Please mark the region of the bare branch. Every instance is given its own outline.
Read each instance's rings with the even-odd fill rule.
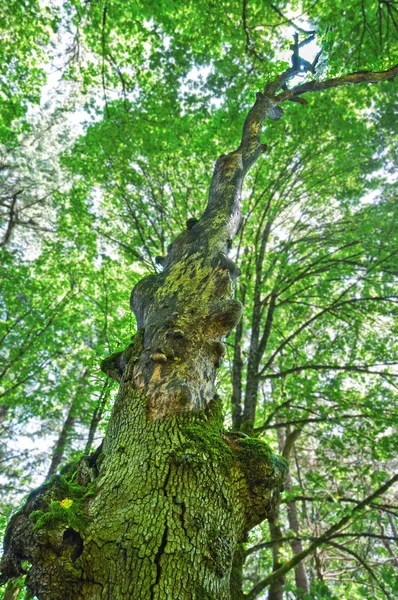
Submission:
[[[379,83],[385,81],[392,81],[398,74],[398,64],[385,71],[376,72],[366,71],[360,71],[352,73],[339,77],[323,81],[311,81],[295,87],[290,90],[286,90],[274,98],[273,101],[275,105],[308,92],[313,92],[324,91],[328,89],[335,88],[347,85],[363,83]]]
[[[300,562],[313,553],[317,548],[330,540],[341,528],[352,520],[357,514],[365,508],[375,499],[387,491],[394,483],[398,481],[398,474],[397,474],[356,506],[354,507],[352,511],[337,522],[316,540],[315,540],[304,550],[285,563],[278,569],[273,572],[267,577],[255,585],[249,593],[244,597],[248,600],[253,600],[267,587],[274,581],[291,570]]]
[[[393,377],[398,377],[398,373],[396,374],[378,370],[373,371],[369,369],[376,365],[313,365],[309,364],[290,368],[283,371],[270,373],[263,376],[263,379],[272,379],[284,377],[290,374],[300,372],[305,370],[322,371],[322,370],[327,371],[332,370],[363,373],[365,373],[376,375],[385,375]],[[387,363],[385,364],[397,365],[398,363],[394,362],[392,363]]]

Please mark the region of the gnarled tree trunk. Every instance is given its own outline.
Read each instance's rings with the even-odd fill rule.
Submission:
[[[259,139],[261,125],[267,114],[276,116],[276,110],[266,96],[257,93],[257,99],[246,120],[240,148],[216,162],[207,206],[199,221],[187,223],[188,229],[180,235],[169,248],[162,273],[144,278],[133,290],[130,304],[137,318],[138,334],[126,350],[105,360],[101,368],[109,375],[120,381],[120,389],[103,446],[93,455],[82,460],[32,494],[23,508],[11,523],[7,535],[3,571],[8,578],[21,573],[21,560],[32,562],[26,581],[29,588],[40,600],[115,599],[163,600],[167,598],[227,600],[238,597],[239,567],[231,580],[231,573],[239,562],[238,557],[249,529],[263,520],[272,507],[274,491],[281,486],[286,474],[285,461],[272,455],[265,443],[241,434],[224,433],[222,429],[221,402],[214,392],[215,375],[225,350],[222,340],[238,323],[242,309],[241,303],[233,299],[233,281],[238,273],[236,266],[226,255],[240,224],[240,195],[243,178],[264,148]]]

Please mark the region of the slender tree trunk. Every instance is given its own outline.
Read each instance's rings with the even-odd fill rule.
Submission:
[[[242,420],[242,380],[244,363],[242,357],[243,320],[241,319],[238,324],[235,332],[234,349],[231,380],[232,384],[232,395],[231,399],[232,409],[232,426],[234,431],[240,431]],[[240,287],[240,299],[243,305],[245,304],[246,294],[246,284],[242,284]],[[246,276],[248,279],[250,268],[250,261],[249,259],[246,271]]]
[[[1,405],[0,408],[0,426],[1,426],[6,418],[7,414],[8,411],[10,407],[6,405]]]
[[[77,418],[79,401],[87,379],[89,371],[86,368],[82,373],[77,384],[76,390],[74,395],[68,412],[59,436],[54,448],[50,465],[46,478],[48,480],[57,472],[58,468],[62,462],[65,452],[66,447],[69,441],[75,423]]]
[[[0,247],[7,245],[11,239],[12,233],[14,228],[16,224],[16,204],[19,196],[23,190],[19,190],[12,196],[10,204],[10,208],[7,227],[2,240],[0,242]]]
[[[305,594],[309,594],[309,584],[305,564],[304,562],[300,562],[295,569],[295,581],[296,585],[301,591],[298,597],[301,598]],[[300,526],[297,506],[296,502],[287,502],[287,507],[289,526],[290,530],[294,532],[298,538],[300,534]],[[303,550],[303,546],[301,540],[293,540],[291,543],[293,554],[300,554]],[[289,491],[291,487],[291,477],[288,475],[285,486],[286,490]]]
[[[278,523],[279,513],[279,502],[277,502],[273,512],[268,518],[268,522],[271,540],[272,542],[272,556],[273,558],[272,571],[276,571],[281,566],[283,562],[281,555],[281,550],[283,546],[283,543],[279,541],[283,536],[282,530]],[[270,586],[268,594],[268,600],[282,600],[286,581],[286,577],[282,576],[273,582]]]
[[[273,553],[273,571],[275,571],[281,566],[282,562],[280,556],[283,543],[277,541],[284,537],[282,530],[278,524],[280,506],[278,502],[268,519],[271,540],[273,541],[272,549]],[[291,431],[280,428],[278,431],[278,438],[280,450],[283,456],[288,461],[290,457],[295,443],[302,431],[298,429]],[[306,569],[304,562],[300,562],[295,569],[295,581],[297,588],[302,589],[298,597],[301,598],[304,593],[309,593],[309,586]],[[289,529],[298,536],[300,532],[300,528],[297,507],[295,502],[287,502]],[[270,585],[268,600],[282,600],[286,578],[284,574]],[[294,554],[299,554],[303,549],[301,542],[298,540],[293,540],[290,545]],[[289,491],[291,484],[291,477],[288,473],[286,480],[285,488]]]
[[[261,303],[261,296],[263,283],[262,278],[262,270],[266,247],[269,237],[271,229],[271,223],[270,221],[265,224],[262,234],[258,256],[256,257],[255,280],[253,307],[251,322],[251,332],[247,371],[242,428],[246,433],[252,433],[254,428],[259,382],[258,374],[259,366],[262,357],[262,353],[265,349],[265,344],[263,350],[260,349],[260,329],[263,309]]]
[[[318,550],[317,549],[314,553],[315,566],[318,580],[320,581],[324,581],[322,564]]]
[[[53,451],[50,465],[47,473],[46,480],[49,480],[57,471],[63,459],[67,443],[68,443],[76,419],[76,415],[74,403],[74,399],[72,402],[64,422]]]
[[[103,415],[108,398],[109,378],[106,378],[105,382],[99,398],[90,423],[89,431],[85,449],[85,453],[88,455],[91,450],[93,445],[96,432]]]

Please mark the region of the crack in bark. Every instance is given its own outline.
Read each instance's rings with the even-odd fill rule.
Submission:
[[[155,566],[156,564],[156,577],[155,581],[151,586],[150,592],[150,596],[151,600],[154,598],[154,590],[156,586],[160,583],[161,572],[162,568],[160,564],[161,558],[164,552],[167,543],[168,527],[166,523],[165,527],[160,545],[157,552],[154,561]]]
[[[185,522],[185,516],[187,508],[185,502],[180,500],[179,500],[177,496],[173,496],[173,503],[177,506],[181,508],[181,512],[177,515],[180,521],[182,529],[186,538],[191,542],[191,538],[188,534],[188,533]]]
[[[167,497],[166,489],[171,475],[171,466],[169,463],[168,468],[168,470],[166,474],[165,480],[163,486],[164,495]]]

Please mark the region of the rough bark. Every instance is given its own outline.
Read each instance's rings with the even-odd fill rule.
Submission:
[[[222,422],[217,398],[204,411],[173,414],[161,419],[148,419],[147,400],[128,380],[123,386],[116,405],[103,450],[97,460],[87,459],[85,473],[81,465],[78,479],[71,484],[67,472],[32,494],[24,508],[12,521],[7,539],[3,572],[15,577],[21,558],[33,563],[26,581],[30,590],[40,599],[49,600],[124,598],[140,599],[187,598],[229,599],[232,558],[249,529],[266,517],[274,490],[284,479],[283,464],[274,458],[262,442],[221,433]],[[90,489],[90,478],[96,483]]]

